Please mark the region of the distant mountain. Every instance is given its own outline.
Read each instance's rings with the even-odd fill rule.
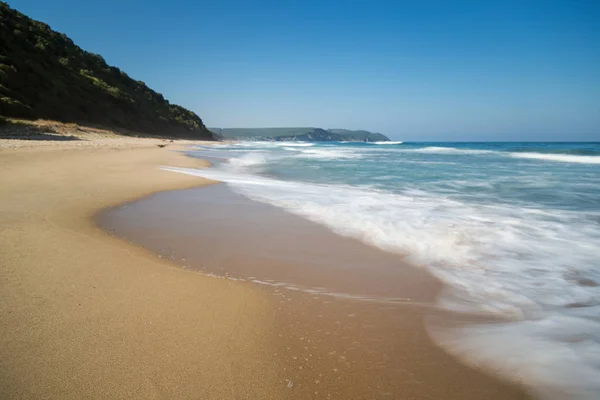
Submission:
[[[221,139],[244,140],[290,141],[357,141],[364,142],[389,141],[390,139],[383,134],[360,130],[332,129],[326,129],[307,127],[302,127],[298,128],[209,128],[213,133],[215,137]]]
[[[139,132],[181,136],[200,139],[212,139],[211,133],[196,114],[180,106],[171,104],[160,94],[147,87],[144,82],[134,80],[118,68],[107,64],[102,56],[82,50],[66,35],[52,30],[47,24],[31,19],[0,1],[0,116],[33,119],[37,118],[120,127]]]

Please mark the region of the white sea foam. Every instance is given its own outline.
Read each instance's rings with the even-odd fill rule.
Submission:
[[[332,160],[330,159],[353,158],[361,158],[362,155],[354,151],[346,149],[320,148],[311,149],[301,150],[297,157],[306,158],[325,159]]]
[[[549,154],[545,153],[525,152],[520,153],[510,153],[509,156],[516,158],[530,159],[550,161],[563,162],[573,163],[596,164],[600,164],[600,156],[573,155],[569,154]]]
[[[575,155],[569,154],[554,154],[534,152],[509,152],[475,149],[464,149],[449,147],[428,146],[428,147],[413,149],[402,149],[402,151],[407,152],[441,154],[464,155],[492,155],[507,156],[515,158],[529,159],[545,161],[550,161],[574,163],[593,164],[600,164],[600,156]]]
[[[488,154],[499,153],[494,151],[488,150],[466,149],[462,149],[450,147],[443,147],[432,146],[428,147],[414,149],[408,149],[404,151],[408,151],[422,153],[428,153],[451,154],[468,154],[472,155],[477,154]]]
[[[501,373],[516,381],[530,383],[535,394],[544,399],[567,399],[594,400],[598,399],[600,391],[599,368],[598,361],[600,357],[598,339],[600,323],[596,320],[554,314],[543,318],[504,323],[466,325],[456,328],[448,328],[447,324],[428,323],[428,330],[433,339],[455,355],[475,366],[482,367]]]
[[[271,147],[275,146],[274,142],[258,141],[242,141],[240,142],[236,142],[231,144],[231,146],[242,147]]]
[[[368,143],[378,145],[396,145],[404,143],[401,141],[378,141],[376,142],[366,142]]]
[[[396,193],[343,185],[322,185],[284,181],[214,169],[200,170],[176,168],[164,168],[227,182],[233,190],[255,200],[269,203],[326,226],[339,234],[354,237],[385,250],[408,256],[416,264],[426,266],[450,287],[439,299],[439,306],[453,311],[491,315],[504,319],[506,323],[466,326],[450,330],[431,325],[432,336],[449,351],[474,363],[483,364],[533,385],[545,397],[595,399],[600,390],[600,294],[597,286],[600,282],[599,257],[600,229],[596,215],[564,210],[533,209],[508,205],[491,205],[471,204],[420,190],[408,190]]]
[[[283,141],[239,141],[241,142],[229,143],[224,143],[223,146],[230,146],[248,148],[274,148],[286,146],[291,147],[310,147],[315,145],[315,143],[309,142]],[[211,145],[206,147],[216,146],[214,145]],[[215,145],[219,146],[219,144]]]
[[[310,147],[315,146],[315,143],[301,142],[273,142],[275,146],[286,147]]]
[[[253,168],[264,164],[268,161],[268,157],[265,153],[257,152],[250,152],[252,153],[247,153],[242,156],[228,159],[228,163],[232,170],[240,172],[245,172],[249,171]]]

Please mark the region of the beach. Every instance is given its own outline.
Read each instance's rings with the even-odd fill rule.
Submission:
[[[521,400],[600,400],[600,87],[598,81],[599,2],[476,2],[431,4],[415,2],[347,4],[316,2],[249,4],[140,2],[116,8],[108,2],[73,2],[56,7],[43,0],[0,2],[0,353],[0,400],[8,399]]]
[[[117,238],[96,226],[95,219],[99,211],[161,191],[190,188],[212,183],[206,179],[160,170],[159,165],[202,168],[208,163],[181,155],[177,142],[160,149],[164,139],[106,138],[63,142],[3,141],[0,152],[1,218],[0,262],[2,269],[0,308],[0,398],[205,398],[209,399],[258,398],[526,398],[523,390],[465,366],[433,345],[424,333],[422,308],[364,304],[203,274],[189,269],[177,257],[169,258]],[[215,247],[215,253],[222,255],[228,246]]]
[[[229,190],[226,185],[219,184],[201,188],[165,192],[106,210],[97,217],[100,226],[134,245],[146,248],[190,270],[257,286],[273,306],[274,352],[281,361],[280,382],[289,389],[284,398],[382,399],[429,398],[525,398],[523,392],[475,369],[465,367],[433,345],[427,336],[423,318],[436,316],[454,319],[452,315],[435,312],[435,300],[443,285],[423,269],[411,265],[394,254],[384,252],[353,239],[337,235],[319,225],[267,205],[252,201]]]
[[[156,166],[167,163],[202,166],[204,162],[185,158],[167,148],[157,148],[163,140],[119,138],[94,141],[49,142],[7,141],[0,153],[1,208],[0,261],[2,272],[0,303],[0,398],[278,398],[274,360],[269,355],[270,333],[269,304],[250,286],[212,278],[182,270],[143,249],[132,247],[106,234],[95,226],[92,217],[100,209],[162,190],[178,189],[206,184],[206,180],[160,171]]]

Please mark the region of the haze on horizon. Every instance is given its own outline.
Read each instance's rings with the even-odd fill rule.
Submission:
[[[197,113],[210,127],[261,127],[306,126],[328,128],[364,129],[383,133],[393,139],[409,141],[439,140],[444,141],[536,141],[600,141],[600,2],[591,0],[455,1],[364,1],[349,3],[338,1],[249,2],[245,1],[196,2],[191,0],[145,2],[140,0],[92,2],[73,0],[9,0],[9,5],[71,37],[82,48],[102,55],[108,63],[119,67],[135,79],[142,80],[170,100]]]

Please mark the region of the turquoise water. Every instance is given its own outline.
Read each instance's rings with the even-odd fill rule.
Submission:
[[[438,307],[461,313],[494,316],[504,323],[478,324],[442,330],[431,327],[431,336],[449,351],[470,361],[490,366],[512,376],[530,381],[540,395],[576,398],[600,398],[600,143],[346,143],[242,142],[195,147],[194,154],[215,160],[215,167],[208,170],[173,169],[226,182],[233,190],[255,200],[271,204],[326,226],[338,234],[354,237],[384,250],[408,257],[414,264],[427,269],[446,283],[448,288],[438,300]]]

